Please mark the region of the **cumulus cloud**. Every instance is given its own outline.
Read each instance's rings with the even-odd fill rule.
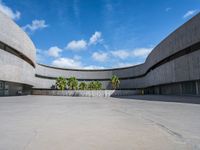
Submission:
[[[151,52],[153,48],[137,48],[133,50],[121,50],[111,51],[111,55],[113,55],[113,56],[121,59],[125,59],[129,57],[147,57],[150,52]]]
[[[112,55],[121,59],[126,59],[130,54],[128,51],[124,50],[117,50],[115,51],[111,51],[111,53]]]
[[[9,17],[14,20],[16,20],[20,19],[21,13],[18,11],[14,11],[9,7],[4,4],[6,3],[4,3],[0,0],[0,11],[7,15]]]
[[[108,58],[108,54],[103,52],[94,52],[92,55],[92,57],[95,61],[102,62],[106,61]]]
[[[64,57],[56,59],[52,62],[53,67],[54,66],[64,68],[82,68],[82,64],[81,66],[82,63],[79,61],[71,58],[67,58]]]
[[[133,56],[138,57],[147,57],[150,52],[151,52],[153,48],[137,48],[135,49],[131,52]]]
[[[91,36],[91,37],[89,41],[88,45],[94,45],[98,43],[103,41],[102,37],[101,39],[102,33],[97,31]]]
[[[102,66],[98,66],[92,65],[86,66],[88,65],[83,65],[83,64],[80,59],[82,59],[78,56],[76,55],[72,58],[68,58],[64,57],[55,59],[52,63],[53,66],[62,68],[66,68],[79,69],[106,69]]]
[[[121,62],[119,63],[118,63],[116,67],[125,67],[132,66],[134,64]]]
[[[133,63],[127,63],[121,62],[119,63],[118,63],[116,67],[127,67],[136,65],[141,64],[141,62]]]
[[[89,41],[83,40],[84,39],[78,40],[74,40],[70,42],[69,42],[65,48],[66,49],[74,51],[76,51],[79,52],[77,51],[83,50],[87,48],[92,45],[96,45],[97,43],[101,43],[103,40],[101,36],[102,36],[101,32],[97,32],[97,31],[90,37]],[[103,45],[104,47],[104,44]]]
[[[57,46],[53,46],[52,48],[51,46],[47,52],[49,56],[54,57],[59,57],[61,52],[62,52],[62,49],[58,48]]]
[[[39,29],[42,29],[48,27],[48,26],[45,21],[46,20],[33,20],[31,24],[28,24],[22,27],[25,31],[29,31],[33,32]]]
[[[76,54],[73,58],[76,60],[81,60],[83,58],[81,56],[77,55]]]
[[[87,42],[85,40],[81,40],[77,41],[74,40],[74,41],[69,42],[66,47],[66,49],[73,50],[73,51],[77,51],[81,50],[86,49],[87,45]]]
[[[105,67],[101,66],[89,65],[91,66],[86,66],[82,68],[86,69],[105,69]]]
[[[183,18],[187,18],[192,16],[197,13],[197,10],[191,10],[187,11],[184,15]]]

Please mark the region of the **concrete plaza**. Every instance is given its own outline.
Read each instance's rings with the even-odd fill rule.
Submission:
[[[200,103],[200,97],[194,97],[145,96],[114,98],[97,98],[75,97],[40,96],[21,96],[19,97],[0,97],[0,150],[192,150],[200,150]]]

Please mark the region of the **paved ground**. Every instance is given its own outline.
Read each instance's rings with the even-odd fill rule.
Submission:
[[[87,98],[65,97],[31,96],[24,96],[20,97],[8,97],[0,98],[0,150],[187,150],[200,150],[200,104],[169,102],[163,102],[166,101],[176,101],[180,99],[184,102],[183,98],[177,97],[144,97],[110,98]],[[200,98],[186,98],[186,101],[191,100],[197,102]],[[161,101],[152,101],[157,100],[163,100]]]

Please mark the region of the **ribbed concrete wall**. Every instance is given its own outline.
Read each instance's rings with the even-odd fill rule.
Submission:
[[[121,82],[121,86],[123,87],[127,87],[132,88],[130,87],[139,88],[144,88],[148,87],[153,86],[164,84],[168,84],[187,81],[199,80],[200,78],[200,50],[187,55],[186,55],[169,62],[162,65],[149,72],[146,76],[140,78],[129,80],[122,80]]]
[[[0,65],[0,80],[3,81],[19,83],[28,85],[32,86],[34,85],[35,71],[34,64],[35,66],[35,60],[36,50],[31,40],[25,32],[9,18],[5,15],[0,12]],[[27,60],[26,60],[22,58],[27,58]],[[12,49],[12,51],[8,50]]]
[[[79,70],[61,69],[52,67],[52,68],[40,65],[37,65],[36,68],[36,74],[49,77],[57,77],[61,75],[61,76],[66,77],[66,78],[71,76],[75,76],[79,79],[109,79],[112,75],[112,70],[105,71],[99,70],[90,70],[92,71],[86,70]]]
[[[0,49],[0,62],[1,66],[0,69],[0,80],[13,82],[26,84],[30,85],[34,85],[35,71],[35,69],[29,64],[23,60],[16,56],[9,53],[5,51]]]
[[[7,16],[0,12],[0,41],[6,44],[20,52],[30,59],[34,64],[35,62],[36,50],[33,43],[26,33],[14,22],[9,18]]]

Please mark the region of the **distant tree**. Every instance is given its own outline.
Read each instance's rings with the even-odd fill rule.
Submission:
[[[81,82],[79,85],[79,90],[87,90],[87,84],[85,82]]]
[[[72,90],[77,90],[78,88],[78,80],[74,77],[70,77],[69,79],[68,77],[67,84],[69,89]]]
[[[58,77],[56,80],[56,88],[60,90],[65,90],[67,83],[65,78],[63,77]]]
[[[120,82],[119,78],[115,75],[113,75],[111,79],[112,88],[115,89],[119,87],[120,83]]]

